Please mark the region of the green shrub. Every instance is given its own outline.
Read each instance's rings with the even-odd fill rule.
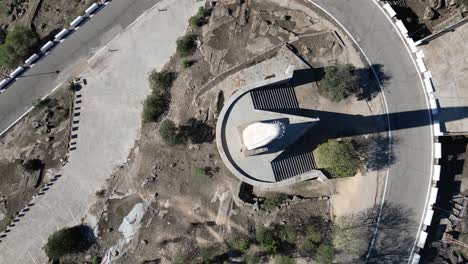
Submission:
[[[237,236],[234,237],[228,240],[228,242],[229,246],[244,253],[247,252],[250,247],[251,243],[251,242],[249,238],[244,238]]]
[[[94,242],[94,240],[89,238],[89,232],[90,228],[83,226],[76,226],[69,228],[65,228],[58,231],[49,236],[48,240],[44,248],[46,254],[51,260],[58,259],[68,254],[82,252],[90,247]]]
[[[317,261],[322,264],[332,264],[335,257],[335,250],[332,245],[322,244],[318,247],[316,258]]]
[[[322,236],[320,232],[313,226],[308,226],[304,237],[304,241],[302,245],[301,251],[306,254],[313,254],[316,252],[317,248],[322,240]]]
[[[159,72],[155,70],[153,70],[150,74],[148,78],[149,83],[150,87],[153,91],[153,92],[160,93],[165,92],[171,88],[174,79],[174,75],[172,72],[166,71],[161,71]]]
[[[310,241],[314,243],[320,243],[322,239],[322,236],[320,232],[313,226],[309,226],[307,229],[305,237],[305,239]]]
[[[360,164],[359,160],[356,154],[354,147],[351,142],[347,141],[339,142],[335,140],[331,140],[321,145],[315,150],[316,156],[316,160],[318,167],[324,169],[328,172],[334,177],[341,177],[354,176],[357,172],[359,168]]]
[[[52,100],[50,98],[46,98],[42,100],[41,99],[37,99],[34,103],[34,105],[36,108],[40,108],[49,107],[49,106],[52,102]]]
[[[189,23],[192,27],[193,28],[197,28],[202,26],[207,22],[206,17],[210,15],[210,12],[203,7],[200,7],[197,14],[191,17],[190,16]]]
[[[287,256],[283,255],[276,255],[274,258],[274,264],[295,264],[296,262],[294,260]]]
[[[180,37],[179,37],[176,42],[177,46],[176,50],[178,55],[183,56],[181,57],[187,56],[191,54],[195,51],[197,45],[196,42],[196,36],[191,34]]]
[[[206,176],[206,172],[204,168],[196,168],[195,171],[196,176],[201,177],[202,177]]]
[[[92,260],[92,263],[95,264],[100,264],[102,260],[100,257],[96,256],[94,256]]]
[[[255,255],[247,255],[245,260],[246,262],[246,264],[259,264],[261,260],[261,258],[259,256]]]
[[[197,15],[201,17],[206,17],[210,15],[210,11],[206,9],[203,7],[199,7],[199,9]]]
[[[183,143],[181,138],[179,135],[179,130],[177,126],[170,120],[164,120],[161,124],[159,130],[160,136],[162,140],[165,144],[172,145],[180,144]]]
[[[162,114],[167,110],[168,104],[167,100],[164,95],[153,93],[147,97],[144,102],[143,109],[142,117],[144,122],[158,121]]]
[[[279,242],[275,237],[273,231],[262,227],[256,230],[256,239],[257,241],[265,252],[267,252],[271,254],[277,253],[279,244]]]
[[[201,248],[200,251],[199,257],[195,260],[195,263],[203,264],[207,264],[211,263],[211,262],[216,255],[216,249],[214,248]]]
[[[204,23],[204,18],[197,15],[193,16],[189,18],[189,23],[193,29],[194,28],[201,27]]]
[[[191,67],[194,63],[194,61],[186,59],[183,59],[181,62],[182,68],[186,69]]]
[[[358,91],[358,77],[352,73],[355,71],[352,65],[339,65],[325,68],[325,72],[324,77],[320,82],[319,91],[320,95],[321,95],[331,100],[331,101],[338,102],[346,98],[352,94]]]
[[[285,199],[287,198],[286,195],[282,194],[278,194],[268,197],[266,197],[263,204],[264,208],[269,211],[274,209],[284,202]]]
[[[189,255],[182,253],[180,254],[176,256],[175,255],[174,262],[172,263],[177,264],[184,264],[191,263],[190,260],[190,259]]]
[[[100,198],[103,198],[105,196],[106,190],[104,189],[100,189],[102,190],[96,191],[95,195]]]
[[[0,45],[0,66],[11,68],[13,68],[21,64],[28,56],[32,54],[38,43],[38,39],[36,35],[30,30],[26,28],[21,26],[17,26],[10,31],[7,35],[4,44]]]
[[[282,226],[281,226],[279,234],[279,236],[282,240],[287,242],[293,244],[296,242],[296,236],[297,238],[296,230],[293,226],[286,224]]]

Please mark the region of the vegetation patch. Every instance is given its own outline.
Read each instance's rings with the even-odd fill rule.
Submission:
[[[280,242],[278,238],[277,238],[272,230],[262,227],[261,227],[256,230],[256,240],[259,244],[264,252],[268,253],[273,254],[277,253],[280,245]]]
[[[159,72],[155,70],[153,70],[149,75],[148,80],[150,87],[153,91],[154,92],[160,93],[168,91],[172,86],[174,79],[174,73],[167,71],[164,70]]]
[[[330,140],[325,143],[320,145],[314,152],[315,152],[316,161],[319,168],[323,169],[327,172],[333,177],[348,177],[353,176],[357,173],[360,166],[360,162],[356,154],[356,151],[353,145],[350,141],[343,141],[339,142],[335,140]]]
[[[207,18],[210,14],[210,11],[204,8],[205,7],[200,7],[196,15],[190,17],[189,22],[192,28],[197,28],[202,26],[207,23]]]
[[[169,120],[164,120],[161,124],[159,130],[160,136],[163,142],[168,145],[175,145],[184,143],[184,139],[181,136],[178,128],[173,121]]]
[[[163,95],[155,93],[153,93],[147,97],[144,102],[143,108],[143,112],[142,116],[144,122],[154,122],[158,121],[160,117],[164,114],[168,107],[169,102],[167,98]]]
[[[21,64],[26,58],[32,54],[34,50],[37,46],[38,40],[37,36],[30,30],[26,28],[21,26],[17,26],[10,31],[7,35],[4,43],[0,47],[0,66],[9,68],[13,68]]]
[[[334,102],[338,102],[346,98],[352,94],[357,92],[359,87],[359,78],[354,73],[354,67],[348,64],[344,65],[333,66],[325,68],[325,73],[323,78],[320,82],[318,91],[321,96],[325,97]]]
[[[191,67],[195,62],[196,61],[186,59],[182,59],[181,64],[182,68],[186,69]]]
[[[148,81],[152,92],[145,100],[143,104],[143,110],[142,117],[144,122],[155,122],[159,120],[161,116],[165,113],[168,108],[169,104],[169,92],[175,78],[175,74],[171,72],[167,71],[159,71],[153,70],[148,77]]]
[[[296,262],[291,258],[287,256],[283,255],[276,255],[273,260],[274,260],[274,264],[295,264]]]
[[[94,244],[95,240],[92,229],[86,226],[81,225],[72,227],[61,229],[50,235],[46,244],[44,247],[44,251],[50,260],[57,260],[64,256],[68,254],[82,252],[86,250]]]
[[[270,211],[276,208],[280,205],[286,200],[287,196],[283,194],[276,194],[265,198],[264,203],[263,201],[263,206],[265,209],[266,210]]]
[[[195,50],[197,46],[196,41],[196,35],[190,34],[189,34],[182,37],[179,37],[176,42],[177,47],[176,51],[178,55],[183,57],[191,55]]]

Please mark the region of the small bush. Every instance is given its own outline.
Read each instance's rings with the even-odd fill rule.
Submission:
[[[106,191],[104,189],[100,189],[102,190],[96,191],[95,195],[100,198],[103,198],[105,195]]]
[[[255,255],[247,255],[245,260],[246,262],[246,264],[259,264],[261,260],[261,258],[259,256]]]
[[[15,67],[21,64],[28,56],[32,54],[38,43],[38,39],[36,35],[30,30],[26,28],[21,26],[17,26],[7,34],[4,44],[0,45],[0,66],[11,68]]]
[[[296,262],[294,260],[287,256],[283,255],[278,255],[274,257],[274,264],[295,264]]]
[[[195,263],[206,264],[204,263],[208,264],[211,263],[211,262],[216,255],[216,249],[214,248],[201,248],[200,251],[199,257],[195,262]]]
[[[279,236],[283,241],[289,242],[287,243],[294,244],[296,241],[296,236],[297,238],[296,230],[293,226],[286,224],[280,227]]]
[[[273,231],[262,227],[256,230],[256,239],[258,243],[259,243],[263,250],[264,251],[273,254],[277,253],[279,245],[279,241],[275,238]]]
[[[5,215],[4,219],[2,221],[5,227],[6,226],[7,226],[11,224],[12,223],[14,219],[9,215]]]
[[[159,119],[162,115],[167,109],[168,105],[167,99],[162,95],[153,93],[147,97],[144,102],[143,109],[142,117],[144,122],[154,122],[159,120]]]
[[[325,170],[335,177],[343,177],[354,176],[357,172],[359,168],[360,164],[359,160],[356,154],[354,147],[351,142],[347,141],[339,142],[335,140],[332,140],[320,145],[316,150],[316,160],[319,167]]]
[[[167,91],[171,87],[174,80],[174,75],[172,72],[166,71],[161,71],[159,72],[155,70],[153,70],[150,74],[148,78],[149,83],[150,87],[153,91],[153,92],[160,93]]]
[[[174,262],[172,263],[177,264],[184,264],[191,263],[191,258],[186,254],[182,253],[180,254],[176,256],[175,255]]]
[[[26,161],[25,161],[22,165],[25,170],[29,172],[31,172],[38,171],[43,169],[44,165],[41,160],[37,159],[31,159]]]
[[[89,227],[83,226],[74,226],[76,227],[66,228],[62,229],[50,235],[46,244],[44,247],[45,252],[49,259],[54,260],[58,259],[68,254],[82,252],[90,247],[94,242],[94,240],[89,233],[93,231]]]
[[[335,256],[335,250],[332,245],[323,244],[319,246],[317,252],[316,259],[319,263],[328,264],[332,264],[334,260]]]
[[[202,26],[207,22],[206,17],[210,15],[210,12],[203,7],[200,7],[197,14],[191,17],[190,16],[189,23],[192,27],[193,28],[197,28]]]
[[[185,59],[184,58],[181,62],[182,68],[186,69],[191,67],[194,63],[194,61]]]
[[[266,210],[270,211],[274,209],[284,202],[285,198],[286,200],[286,195],[282,194],[278,194],[268,197],[265,198],[263,205]]]
[[[196,176],[201,177],[206,176],[206,173],[204,168],[196,168],[195,171]]]
[[[197,15],[193,16],[189,18],[189,23],[193,29],[194,28],[201,27],[204,23],[204,18]]]
[[[322,240],[322,236],[320,232],[313,226],[308,226],[304,237],[304,241],[301,250],[303,253],[310,254],[314,254],[317,250],[317,248]]]
[[[194,35],[189,34],[182,37],[178,38],[176,42],[177,46],[176,50],[178,55],[183,56],[181,57],[187,56],[191,54],[195,51],[197,45],[196,42],[196,36]]]
[[[160,135],[162,140],[165,144],[172,145],[180,144],[182,143],[182,139],[179,135],[179,130],[177,126],[170,120],[164,120],[161,124],[159,130]]]
[[[244,253],[247,252],[250,247],[251,243],[250,239],[246,238],[238,237],[236,236],[228,241],[228,243],[231,247]]]
[[[40,108],[49,107],[49,106],[52,102],[52,100],[50,98],[46,98],[42,100],[41,99],[37,99],[34,103],[34,105],[36,108]]]
[[[331,101],[338,102],[346,98],[352,94],[358,91],[358,77],[353,74],[354,69],[352,65],[341,65],[337,66],[333,66],[325,68],[325,74],[323,79],[321,80],[319,88],[319,94],[331,100]]]

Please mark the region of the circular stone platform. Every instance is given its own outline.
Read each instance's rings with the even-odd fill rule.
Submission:
[[[219,116],[216,131],[216,139],[218,150],[223,161],[229,170],[241,180],[249,184],[260,187],[274,187],[283,186],[310,179],[318,178],[322,179],[326,177],[320,171],[316,170],[312,150],[305,153],[296,153],[292,150],[296,141],[309,129],[318,122],[318,119],[296,115],[293,113],[299,109],[299,105],[292,82],[293,71],[286,76],[272,78],[249,85],[239,90],[231,96],[224,106]]]

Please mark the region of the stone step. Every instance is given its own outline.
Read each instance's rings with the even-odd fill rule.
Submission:
[[[283,158],[279,160],[275,160],[271,163],[275,178],[277,182],[285,180],[290,178],[307,172],[312,170],[316,168],[314,158],[312,152],[304,153],[294,156],[288,156]]]

